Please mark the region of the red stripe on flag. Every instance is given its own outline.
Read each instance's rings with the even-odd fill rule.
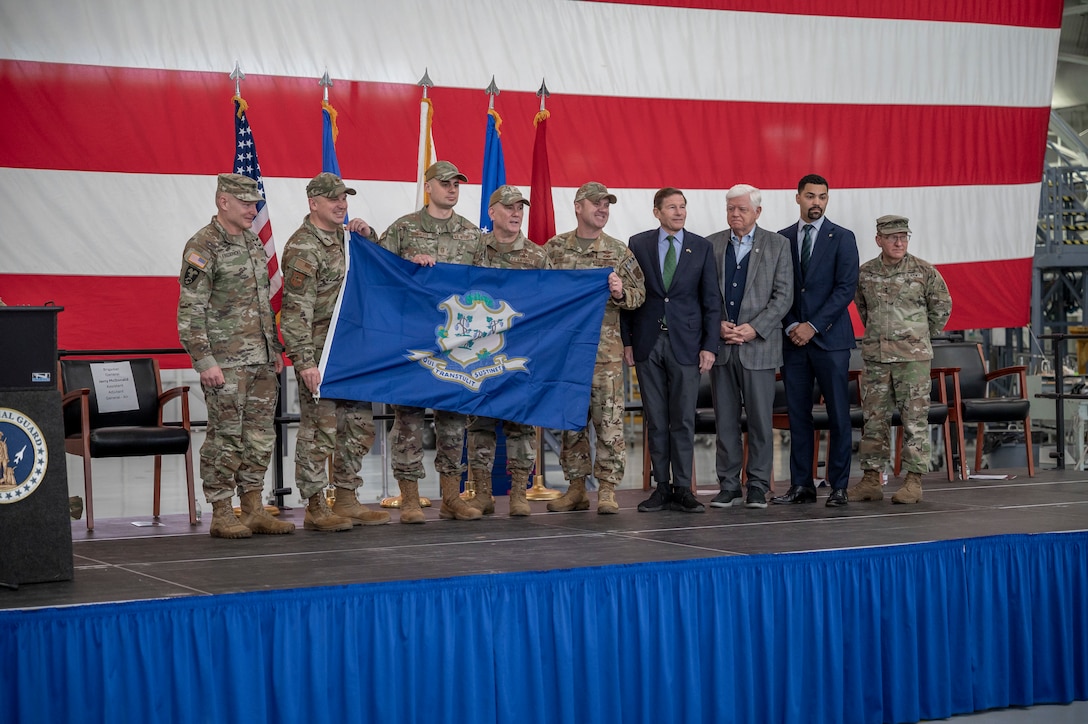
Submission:
[[[953,312],[946,329],[955,330],[989,328],[1013,328],[1027,326],[1030,320],[1030,306],[1033,258],[1016,259],[939,265],[938,268],[948,285],[953,298]]]
[[[1017,328],[1027,326],[1030,320],[1030,301],[1032,278],[1032,258],[937,265],[948,286],[953,300],[953,311],[945,330],[950,331],[993,328]],[[862,336],[864,329],[855,308],[851,304],[850,311],[856,336]]]
[[[802,3],[795,0],[590,0],[602,3],[749,12],[888,19],[943,21],[1048,28],[1061,27],[1063,0],[1029,0],[995,3],[990,0],[913,0],[909,2],[878,3],[871,0],[808,0]]]
[[[1,274],[0,289],[5,302],[10,305],[41,305],[49,301],[65,309],[58,316],[58,347],[65,350],[180,349],[176,318],[179,284],[175,277],[129,277]],[[161,364],[167,368],[188,368],[192,364],[187,354],[159,356]]]
[[[719,188],[741,178],[764,189],[792,188],[798,177],[817,168],[840,189],[1037,183],[1043,160],[1050,108],[810,104],[708,101],[553,95],[549,100],[552,183],[575,188],[589,179],[624,188],[657,188],[664,182],[686,189]],[[223,159],[233,157],[232,133],[221,111],[226,75],[220,74],[0,61],[0,95],[8,102],[0,120],[0,167],[210,175],[224,171]],[[336,152],[349,178],[410,182],[415,180],[420,89],[411,85],[343,81],[336,85],[340,139]],[[265,176],[312,178],[320,152],[319,118],[313,113],[313,79],[250,76],[245,89],[261,130],[262,171]],[[432,88],[430,94],[443,112],[433,132],[444,157],[464,169],[478,168],[484,145],[478,130],[479,90]],[[533,119],[540,103],[532,92],[504,92],[500,98],[508,182],[527,185],[532,175]]]

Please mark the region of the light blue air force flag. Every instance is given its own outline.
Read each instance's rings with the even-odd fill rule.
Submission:
[[[485,416],[555,429],[579,429],[586,426],[591,386],[611,269],[571,270],[513,270],[440,263],[431,268],[414,264],[353,233],[348,244],[348,270],[322,357],[320,397],[389,403]]]

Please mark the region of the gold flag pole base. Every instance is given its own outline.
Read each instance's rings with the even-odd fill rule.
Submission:
[[[465,482],[465,489],[458,496],[464,501],[468,501],[475,498],[475,485],[474,480],[470,473]]]
[[[534,477],[532,486],[526,490],[526,498],[533,501],[552,500],[562,497],[562,493],[558,490],[545,487],[543,476],[537,475]]]
[[[383,498],[379,506],[383,508],[399,509],[401,506],[401,496],[398,496]],[[421,507],[429,507],[433,504],[430,499],[420,495],[420,503]]]

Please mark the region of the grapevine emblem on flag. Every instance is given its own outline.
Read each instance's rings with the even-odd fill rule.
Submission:
[[[445,314],[445,323],[436,328],[436,343],[440,350],[441,359],[431,352],[409,349],[408,359],[418,362],[429,370],[439,380],[460,384],[477,393],[485,379],[516,371],[527,372],[528,357],[510,358],[500,353],[506,346],[506,334],[511,328],[515,319],[523,315],[503,300],[496,300],[484,292],[470,291],[463,295],[452,295],[438,305],[437,310]],[[451,368],[451,363],[456,364],[460,369]]]

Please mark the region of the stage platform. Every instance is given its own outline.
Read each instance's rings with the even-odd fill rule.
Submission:
[[[912,507],[891,504],[892,480],[884,500],[825,509],[826,487],[815,505],[639,514],[643,490],[619,490],[620,515],[599,517],[594,511],[552,514],[538,501],[530,518],[510,519],[501,498],[496,515],[472,522],[440,521],[433,506],[423,526],[386,525],[330,534],[301,530],[302,509],[283,511],[300,528],[295,534],[224,542],[207,536],[207,520],[192,528],[184,515],[97,520],[94,534],[73,521],[75,580],[0,590],[0,656],[9,675],[0,678],[0,720],[25,722],[202,721],[368,721],[551,724],[555,722],[754,722],[822,724],[920,721],[1007,707],[1034,707],[1046,719],[1039,705],[1088,701],[1088,473],[1040,470],[1034,479],[1015,469],[1013,479],[950,482],[938,472],[925,477],[925,501]]]
[[[499,497],[495,515],[469,522],[439,520],[437,504],[425,510],[426,525],[401,526],[394,510],[391,524],[331,534],[302,530],[303,508],[285,509],[283,519],[293,521],[299,530],[289,536],[261,536],[235,541],[213,540],[207,533],[210,510],[197,527],[191,527],[185,514],[165,515],[156,526],[150,516],[126,519],[99,519],[90,534],[81,521],[72,521],[75,579],[70,582],[27,585],[16,591],[0,591],[0,609],[45,607],[312,587],[561,569],[619,564],[675,561],[728,556],[839,550],[1009,534],[1088,530],[1088,472],[1040,470],[1035,478],[1026,478],[1026,470],[1010,470],[1011,480],[952,482],[938,472],[924,477],[924,501],[917,505],[892,505],[893,479],[882,502],[855,502],[844,508],[824,508],[828,488],[821,488],[816,505],[716,509],[708,506],[706,514],[638,513],[635,506],[648,495],[640,490],[618,490],[621,513],[602,517],[594,512],[546,513],[545,502],[532,502],[533,516],[517,519],[507,517],[507,498]],[[703,490],[699,499],[708,504],[715,491]]]

